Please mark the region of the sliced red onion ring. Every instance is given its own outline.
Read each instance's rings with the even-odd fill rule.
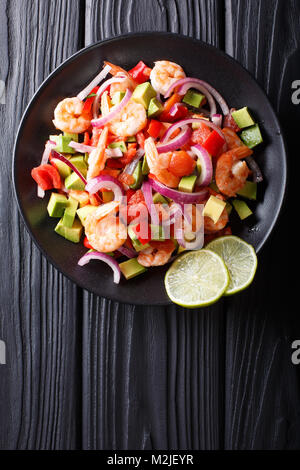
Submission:
[[[85,99],[90,93],[98,84],[100,82],[106,77],[109,72],[111,68],[109,65],[106,65],[96,77],[91,81],[89,85],[82,90],[77,96],[81,101]]]
[[[212,120],[212,121],[216,126],[221,127],[222,127],[222,123],[223,117],[221,114],[214,114],[211,116]]]
[[[253,182],[259,183],[263,181],[263,176],[261,171],[257,163],[253,157],[251,156],[249,156],[245,158],[246,161],[253,173]]]
[[[183,127],[181,131],[176,137],[171,140],[166,141],[164,140],[159,144],[156,146],[158,153],[163,153],[171,151],[174,151],[180,148],[188,142],[192,134],[192,132],[191,128],[187,126],[183,126]],[[168,134],[172,136],[172,133]]]
[[[93,103],[93,108],[92,108],[94,120],[98,118],[98,113],[102,94],[106,91],[108,87],[114,83],[119,83],[123,82],[126,78],[127,77],[113,77],[104,82],[99,89],[96,94],[96,96]]]
[[[58,152],[54,150],[51,150],[51,155],[52,157],[60,160],[68,166],[78,175],[85,185],[87,184],[87,182],[83,175],[81,173],[68,159]]]
[[[196,183],[200,186],[208,186],[211,182],[213,174],[213,170],[212,161],[211,157],[205,148],[198,144],[196,145],[191,147],[191,149],[197,156],[200,161],[201,167],[201,173]]]
[[[82,256],[78,262],[78,265],[83,266],[93,259],[105,262],[106,264],[110,266],[113,271],[114,275],[113,279],[114,283],[118,284],[120,282],[121,276],[121,271],[119,266],[116,260],[114,259],[109,255],[95,251],[91,251]]]
[[[198,192],[192,193],[187,193],[175,190],[168,187],[150,177],[148,179],[149,183],[155,191],[159,192],[162,195],[173,200],[178,203],[186,204],[190,204],[197,203],[202,201],[206,198],[208,193],[207,189],[204,189]]]
[[[68,145],[72,148],[74,148],[77,152],[84,153],[91,153],[97,147],[87,145],[80,143],[76,143],[78,142],[71,141]]]
[[[151,219],[154,225],[159,225],[159,217],[156,210],[155,205],[153,201],[152,190],[152,186],[149,181],[144,181],[142,185],[142,190],[149,214],[151,215]]]
[[[42,157],[40,165],[48,164],[46,163],[48,162],[51,152],[51,151],[56,145],[57,144],[53,141],[47,141],[45,147]],[[37,195],[39,198],[43,198],[45,196],[45,192],[39,185],[37,188]]]
[[[96,194],[100,189],[104,188],[114,192],[114,201],[121,201],[123,194],[124,196],[124,191],[121,183],[115,178],[111,176],[107,175],[102,175],[91,179],[87,182],[85,189],[91,194]]]
[[[139,254],[133,249],[128,248],[124,246],[124,245],[119,248],[118,249],[117,251],[128,258],[134,258]]]
[[[132,93],[128,88],[124,97],[120,103],[112,108],[112,112],[111,110],[106,116],[100,117],[102,118],[92,120],[91,123],[93,127],[101,127],[108,123],[110,121],[119,114],[119,112],[123,109],[130,99],[132,95]]]
[[[136,155],[132,162],[129,163],[124,169],[124,173],[128,174],[129,175],[133,174],[134,171],[137,165],[138,161],[142,158],[145,153],[144,149],[140,148],[136,153]]]
[[[123,153],[121,149],[117,147],[118,148],[107,148],[105,151],[106,154],[111,158],[118,158],[123,156]]]

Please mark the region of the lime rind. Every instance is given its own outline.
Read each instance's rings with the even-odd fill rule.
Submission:
[[[228,296],[240,292],[248,287],[253,282],[257,267],[257,257],[254,248],[243,240],[238,237],[230,235],[218,238],[210,242],[205,248],[212,251],[222,257],[228,269],[230,277],[230,281],[228,287],[225,292],[224,295]]]

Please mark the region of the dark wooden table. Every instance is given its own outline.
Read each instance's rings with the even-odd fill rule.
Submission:
[[[0,0],[0,78],[6,82],[6,104],[0,105],[0,236],[1,266],[0,339],[6,342],[7,365],[0,365],[0,448],[5,449],[248,449],[300,449],[300,412],[299,367],[291,363],[291,342],[300,338],[299,308],[290,299],[297,300],[299,272],[292,271],[297,260],[298,215],[292,212],[290,200],[297,197],[297,189],[292,190],[281,221],[268,245],[259,256],[259,268],[254,284],[245,293],[220,301],[216,306],[195,311],[172,307],[160,308],[126,306],[99,298],[76,287],[48,263],[32,242],[19,216],[12,189],[11,172],[12,151],[17,128],[25,107],[39,85],[55,67],[76,51],[96,41],[131,31],[161,30],[176,32],[201,39],[222,49],[234,57],[251,72],[266,91],[280,117],[287,136],[290,152],[290,188],[297,188],[299,123],[299,108],[291,102],[291,83],[300,78],[300,0]]]

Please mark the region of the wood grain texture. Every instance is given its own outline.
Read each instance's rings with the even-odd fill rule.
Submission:
[[[1,44],[1,48],[6,47],[5,55],[8,59],[7,105],[0,105],[0,158],[1,183],[0,219],[1,223],[0,242],[1,249],[0,312],[0,338],[6,342],[7,352],[7,365],[0,368],[0,448],[36,449],[73,448],[78,444],[80,433],[78,404],[80,399],[80,313],[77,308],[78,289],[47,263],[31,240],[18,213],[12,188],[11,173],[12,150],[17,128],[25,107],[42,80],[60,63],[80,47],[79,16],[79,0],[42,1],[12,0],[8,2],[1,2],[0,30],[4,31],[6,25],[8,37]]]
[[[291,212],[293,206],[289,205],[290,211],[286,207],[280,224],[266,248],[259,258],[260,264],[255,282],[247,292],[228,301],[227,308],[226,341],[226,356],[225,447],[229,449],[278,449],[289,448],[296,449],[300,447],[299,429],[300,425],[299,376],[297,369],[291,362],[291,342],[300,336],[300,322],[298,312],[292,302],[297,289],[296,281],[290,273],[291,261],[296,255],[287,241],[286,227],[291,227]],[[226,24],[226,50],[243,64],[257,79],[266,91],[279,115],[287,133],[291,153],[290,160],[292,165],[294,149],[298,147],[298,135],[292,132],[295,127],[292,120],[293,105],[291,101],[291,77],[284,75],[291,58],[300,44],[300,5],[298,1],[271,0],[267,2],[260,1],[226,0],[227,19]],[[292,71],[300,78],[300,65],[299,60]],[[297,174],[293,173],[291,186],[297,187]],[[285,250],[281,250],[284,242]]]
[[[222,301],[214,308],[191,312],[178,308],[146,308],[122,306],[96,297],[84,292],[83,347],[83,448],[88,449],[140,449],[144,448],[165,449],[210,449],[223,447],[223,387],[224,319]],[[86,8],[85,44],[89,44],[101,39],[133,31],[162,30],[177,32],[196,37],[221,47],[223,43],[222,14],[222,2],[217,1],[163,0],[87,0]]]

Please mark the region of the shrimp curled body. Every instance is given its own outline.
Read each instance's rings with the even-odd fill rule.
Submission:
[[[155,62],[155,65],[150,74],[151,84],[155,91],[164,95],[165,95],[167,91],[173,83],[181,79],[186,77],[186,76],[181,66],[173,62],[164,60]]]
[[[107,143],[108,130],[106,126],[102,131],[99,139],[97,147],[89,154],[88,163],[87,181],[99,175],[102,170],[104,169],[106,161],[108,157],[105,151]]]
[[[56,107],[54,113],[54,118],[53,122],[56,128],[64,132],[71,133],[81,133],[86,131],[90,127],[92,116],[91,112],[83,112],[84,102],[76,97],[71,98],[67,98],[61,101]]]
[[[167,240],[163,242],[150,242],[150,247],[140,252],[137,259],[140,264],[146,267],[155,266],[160,266],[166,264],[170,259],[175,247],[172,240]]]
[[[224,194],[230,197],[236,196],[236,192],[240,190],[244,185],[250,173],[250,171],[245,161],[239,160],[241,147],[229,151],[225,153],[220,156],[217,162],[215,176],[216,183],[220,191]]]
[[[140,104],[130,100],[125,106],[119,114],[109,123],[109,127],[110,131],[114,134],[122,137],[133,136],[143,129],[147,124],[147,116],[145,108]]]

